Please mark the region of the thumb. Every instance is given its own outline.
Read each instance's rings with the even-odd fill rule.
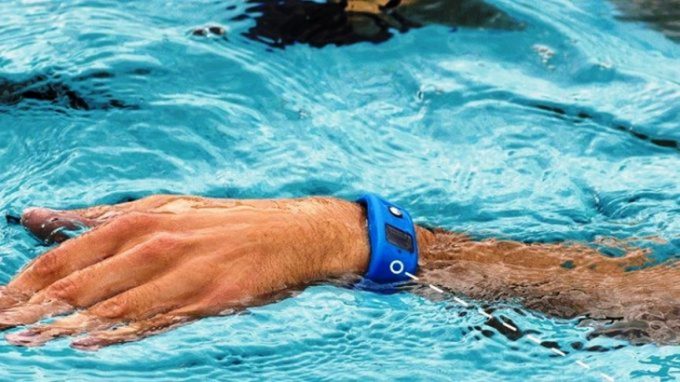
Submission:
[[[89,218],[78,212],[65,210],[55,210],[44,208],[28,208],[23,213],[21,219],[21,224],[29,230],[34,235],[47,244],[58,243],[65,241],[80,231],[92,228],[103,223],[106,219],[97,219]]]
[[[181,198],[180,196],[157,195],[130,202],[112,205],[102,205],[76,210],[56,210],[36,207],[26,209],[21,218],[21,223],[32,233],[47,244],[63,242],[83,230],[94,228],[117,216],[134,211],[140,211],[149,212],[168,203]]]

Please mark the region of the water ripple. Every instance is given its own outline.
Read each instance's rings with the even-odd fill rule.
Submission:
[[[3,1],[0,11],[6,18],[0,28],[0,200],[4,212],[16,215],[30,204],[64,208],[120,201],[160,192],[190,193],[223,197],[277,197],[326,194],[350,198],[365,190],[374,190],[408,207],[421,223],[469,232],[476,236],[501,236],[526,241],[575,240],[593,242],[602,237],[632,238],[637,244],[650,247],[657,262],[680,258],[680,120],[679,45],[641,21],[621,1],[492,1],[522,27],[492,29],[430,25],[395,34],[382,44],[363,43],[318,49],[300,43],[273,50],[244,36],[255,23],[245,1],[111,3],[86,0],[62,2],[44,1]],[[450,302],[407,293],[385,295],[321,285],[286,300],[230,317],[210,318],[147,340],[90,353],[74,352],[63,339],[37,349],[22,349],[0,342],[0,380],[164,380],[348,380],[509,381],[598,380],[541,348],[506,336]],[[678,379],[678,347],[630,346],[602,338],[588,339],[588,328],[538,315],[515,306],[492,306],[523,329],[542,333],[576,358],[625,380]],[[4,282],[45,248],[15,225],[2,221],[0,225],[0,281]],[[212,25],[224,27],[226,36],[195,36],[192,30]]]

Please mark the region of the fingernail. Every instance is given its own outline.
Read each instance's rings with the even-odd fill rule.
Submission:
[[[5,338],[10,344],[20,346],[34,346],[41,345],[45,341],[37,341],[37,337],[38,333],[32,330],[24,331],[23,332],[7,334]]]
[[[91,337],[82,339],[76,340],[71,343],[71,347],[79,350],[90,351],[94,351],[99,350],[102,346],[102,342],[97,338]]]
[[[36,207],[27,207],[23,212],[21,216],[21,223],[25,225],[26,224],[37,219],[40,220],[39,217],[53,214],[57,211],[51,209]]]

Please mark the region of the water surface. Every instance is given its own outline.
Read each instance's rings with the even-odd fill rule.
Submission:
[[[5,21],[0,30],[0,210],[15,214],[31,204],[65,208],[122,201],[165,192],[225,197],[285,197],[326,194],[352,199],[365,190],[378,192],[411,210],[418,221],[483,237],[495,236],[525,241],[594,241],[599,237],[637,238],[640,245],[653,247],[655,261],[670,261],[680,258],[680,46],[656,24],[631,16],[623,1],[498,1],[489,2],[513,22],[495,27],[424,25],[390,32],[380,43],[357,41],[340,46],[297,41],[274,47],[249,35],[258,20],[252,2],[222,1],[201,2],[5,1],[0,6]],[[619,341],[587,338],[590,329],[508,305],[491,306],[520,326],[556,343],[570,355],[560,358],[526,340],[510,340],[484,324],[484,319],[455,305],[450,296],[432,301],[410,293],[383,295],[327,285],[311,287],[295,297],[236,316],[211,318],[147,340],[90,353],[71,350],[67,339],[34,349],[17,348],[0,341],[0,380],[84,380],[257,380],[598,381],[598,370],[622,380],[674,380],[680,378],[679,346],[631,346]],[[0,282],[7,282],[20,267],[46,249],[18,227],[0,222]],[[213,25],[225,27],[226,35],[195,36],[193,30]],[[590,363],[593,373],[574,366],[575,359]],[[664,245],[643,239],[661,238]]]

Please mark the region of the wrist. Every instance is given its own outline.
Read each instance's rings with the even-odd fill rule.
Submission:
[[[378,244],[373,242],[375,238],[371,237],[378,232],[369,233],[370,227],[368,220],[381,218],[375,217],[369,218],[366,214],[372,210],[366,208],[367,199],[362,199],[362,203],[353,203],[334,199],[333,203],[338,203],[337,209],[331,215],[339,217],[345,234],[339,241],[344,244],[335,253],[336,259],[342,259],[344,263],[333,262],[328,272],[335,274],[340,273],[353,273],[366,276],[374,281],[385,277],[380,269],[387,267],[384,256],[388,258],[394,256],[408,265],[408,256],[404,258],[406,247],[398,248],[401,244],[390,243]],[[412,236],[415,241],[414,245],[417,259],[417,252],[427,253],[434,240],[434,233],[424,228],[412,225],[410,229],[406,226],[401,227],[407,234]],[[398,230],[400,218],[386,224]],[[383,246],[394,248],[388,251],[399,251],[397,253],[386,255],[383,251]],[[409,272],[415,273],[418,264],[409,266]],[[375,208],[381,209],[377,205],[384,202],[375,202]],[[371,214],[379,213],[375,211]],[[372,248],[375,244],[377,248]]]
[[[309,202],[323,205],[322,212],[318,214],[313,213],[314,229],[309,235],[314,243],[309,245],[318,261],[319,266],[318,270],[320,278],[335,277],[350,273],[364,276],[367,272],[371,257],[371,248],[365,207],[358,203],[332,198],[311,198]],[[417,244],[421,254],[426,254],[434,242],[435,236],[431,231],[416,225],[415,228]]]
[[[370,246],[365,212],[362,206],[356,203],[337,199],[329,199],[328,204],[329,217],[321,222],[328,227],[328,233],[329,247],[323,262],[323,272],[328,277],[338,276],[349,273],[362,275],[366,272],[370,259]]]

